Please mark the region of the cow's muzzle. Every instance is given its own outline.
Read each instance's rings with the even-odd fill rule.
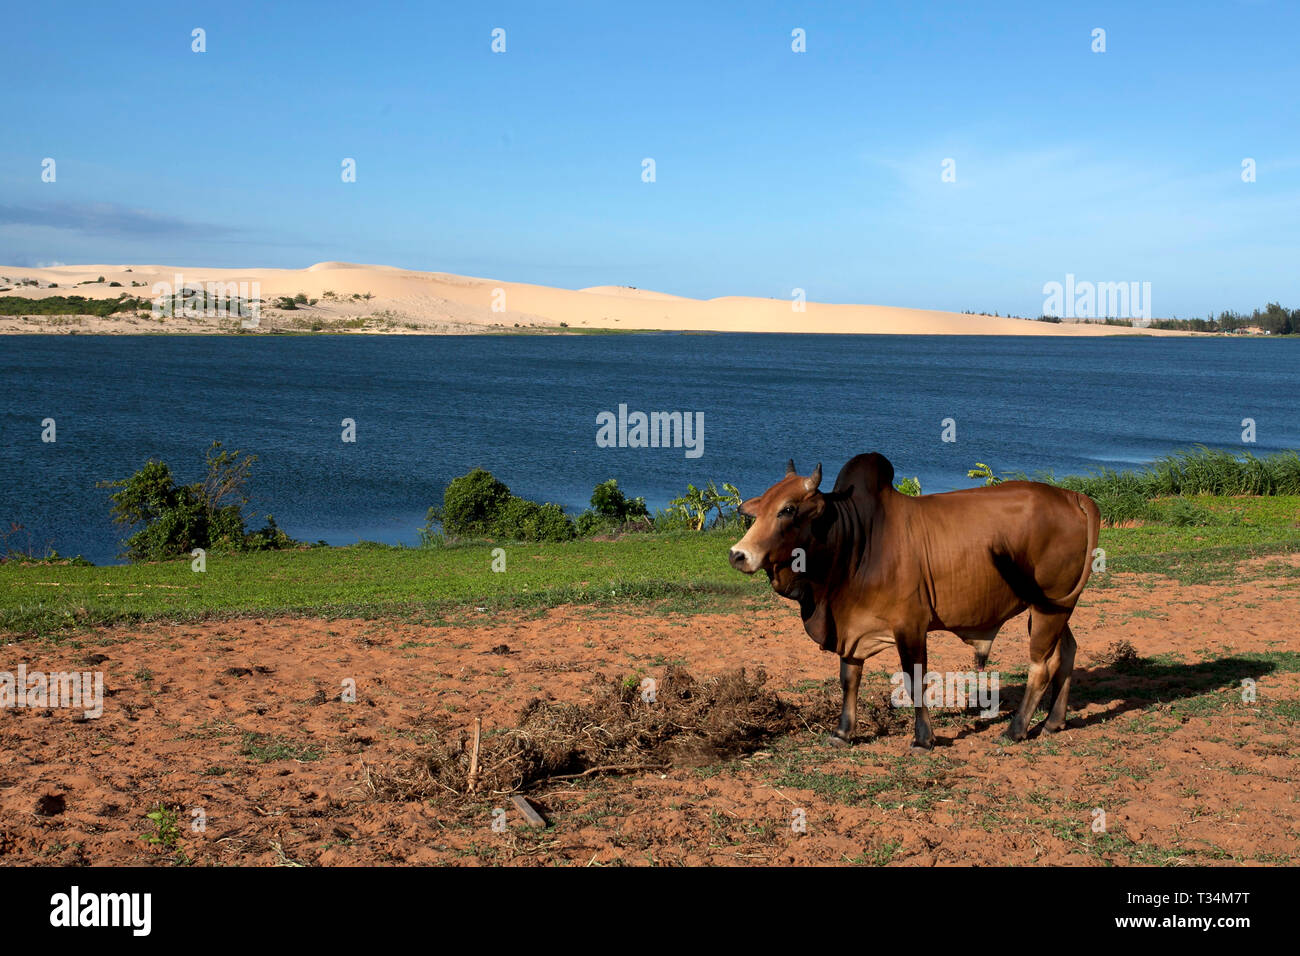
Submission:
[[[754,573],[757,568],[753,565],[751,557],[748,552],[734,548],[729,550],[729,561],[732,566],[743,573],[750,574]]]

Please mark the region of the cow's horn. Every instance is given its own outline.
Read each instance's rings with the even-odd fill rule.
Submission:
[[[817,490],[820,484],[822,477],[822,467],[820,462],[813,471],[811,475],[805,481],[806,490],[810,492]]]
[[[794,462],[792,458],[788,460],[786,467],[786,477],[796,474],[796,470]]]

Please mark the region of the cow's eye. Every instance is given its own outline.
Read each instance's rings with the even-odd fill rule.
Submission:
[[[793,517],[796,511],[796,509],[792,504],[780,510],[778,514],[781,517]]]

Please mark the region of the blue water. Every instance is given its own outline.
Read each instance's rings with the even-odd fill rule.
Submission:
[[[205,449],[213,439],[256,453],[252,509],[270,514],[293,537],[345,545],[362,539],[410,543],[448,480],[476,465],[489,469],[520,495],[582,509],[595,484],[611,476],[654,507],[711,478],[755,495],[781,476],[790,456],[805,473],[822,460],[828,488],[841,464],[855,453],[878,449],[929,492],[970,486],[964,472],[978,460],[1002,470],[1078,472],[1103,464],[1124,468],[1191,443],[1262,453],[1300,446],[1300,341],[1231,339],[657,335],[554,337],[200,337],[0,336],[0,532],[16,521],[27,529],[14,541],[114,562],[124,533],[110,523],[108,493],[95,483],[129,475],[152,456],[167,461],[182,481],[198,478]],[[622,403],[630,410],[704,412],[704,454],[692,459],[680,449],[597,448],[596,415]],[[1242,418],[1257,422],[1257,444],[1241,444]],[[942,419],[956,419],[956,443],[941,442]],[[357,442],[341,442],[343,418],[357,421]],[[40,441],[44,418],[56,419],[57,442]]]

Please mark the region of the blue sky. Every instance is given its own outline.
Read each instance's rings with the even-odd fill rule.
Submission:
[[[224,3],[12,4],[0,42],[0,262],[302,267],[332,258],[566,286],[627,284],[698,297],[738,294],[787,298],[800,286],[811,300],[1039,314],[1043,284],[1073,274],[1083,281],[1151,281],[1155,315],[1195,316],[1277,300],[1300,307],[1300,5],[1290,2],[1167,3],[499,4]],[[191,53],[192,28],[206,29],[207,53]],[[343,158],[357,160],[357,182],[340,181]],[[57,160],[57,182],[40,181],[44,157]],[[791,52],[791,30],[806,30],[807,53]],[[506,29],[506,53],[490,51],[493,28]],[[1092,30],[1106,29],[1106,53],[1092,52]],[[644,157],[656,160],[656,182],[641,182]],[[1243,183],[1240,164],[1255,159],[1257,182]],[[941,182],[943,159],[955,160],[956,182]]]

